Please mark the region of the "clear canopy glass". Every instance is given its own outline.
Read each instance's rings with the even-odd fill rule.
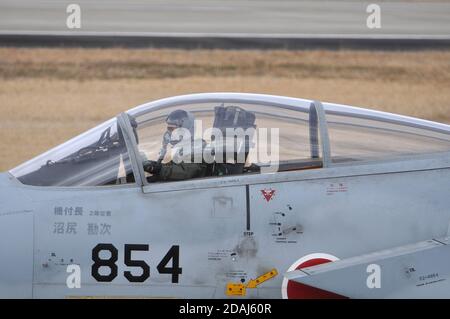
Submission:
[[[114,118],[90,130],[11,170],[11,174],[24,184],[36,186],[96,186],[134,183],[134,177],[129,157],[121,129]]]
[[[250,135],[251,143],[245,153],[245,160],[241,168],[232,170],[233,174],[241,174],[247,172],[246,168],[251,167],[266,168],[270,166],[276,166],[276,171],[282,171],[316,167],[321,167],[319,134],[317,132],[317,117],[313,115],[314,121],[310,120],[310,105],[306,103],[304,107],[283,107],[269,103],[250,102],[246,100],[233,99],[228,102],[225,98],[211,101],[205,102],[192,102],[167,104],[162,107],[153,107],[141,108],[137,111],[132,111],[128,114],[133,114],[138,125],[137,129],[139,142],[138,147],[142,159],[157,161],[162,153],[166,154],[161,163],[169,163],[173,158],[174,152],[164,150],[164,137],[168,129],[167,118],[173,112],[182,110],[191,113],[195,121],[194,140],[203,140],[207,146],[202,150],[207,150],[212,147],[217,151],[218,139],[210,133],[215,127],[225,133],[220,141],[223,149],[228,147],[230,139],[226,134],[225,129],[247,129],[247,126],[234,125],[230,120],[225,127],[219,123],[220,109],[229,111],[234,117],[238,118],[238,114],[233,112],[238,109],[254,117],[254,133]],[[214,167],[208,167],[206,175],[201,177],[214,176]],[[217,152],[211,162],[205,164],[213,166],[217,163]],[[312,143],[311,132],[315,132],[315,143]],[[201,162],[205,162],[205,157]]]
[[[324,102],[332,158],[333,162],[341,162],[367,160],[386,160],[400,157],[443,152],[450,152],[450,129],[448,125],[436,123],[394,114],[332,104]]]

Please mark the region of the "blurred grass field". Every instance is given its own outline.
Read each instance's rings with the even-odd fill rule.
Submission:
[[[382,110],[441,122],[450,123],[450,52],[441,51],[407,52],[321,51],[249,51],[132,49],[34,49],[0,48],[0,146],[3,151],[0,160],[0,171],[6,170],[42,152],[131,107],[159,98],[189,93],[223,91],[263,93],[282,95],[340,103]]]

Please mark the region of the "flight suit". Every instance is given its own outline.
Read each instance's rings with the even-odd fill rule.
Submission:
[[[194,155],[185,155],[188,157],[183,160],[179,159],[176,161],[170,160],[166,163],[162,163],[159,161],[155,162],[156,168],[156,173],[149,172],[153,174],[149,181],[177,181],[190,179],[195,178],[204,177],[206,174],[208,168],[207,164],[202,161],[201,163],[196,163],[194,160]],[[205,145],[205,143],[203,140],[197,145],[200,145],[199,149],[197,149],[197,152],[202,152]],[[151,169],[154,170],[153,166]]]
[[[203,163],[184,163],[184,162],[177,164],[172,161],[168,163],[161,164],[161,168],[159,173],[156,179],[163,181],[174,181],[183,180],[201,177],[205,176],[207,168],[207,165]]]

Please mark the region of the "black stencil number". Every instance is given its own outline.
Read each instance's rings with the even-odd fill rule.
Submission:
[[[157,268],[158,272],[162,274],[172,274],[172,283],[178,283],[179,281],[179,275],[182,274],[182,268],[179,267],[179,246],[174,244],[164,257],[158,265]],[[167,267],[167,265],[170,261],[171,259],[172,261],[172,267]]]
[[[92,251],[92,259],[94,263],[91,270],[92,276],[99,282],[110,282],[117,276],[118,270],[116,263],[118,259],[118,250],[111,244],[107,244],[101,243],[94,247]],[[100,267],[107,267],[111,269],[109,275],[101,275],[99,272]],[[110,251],[110,257],[107,259],[100,259],[100,251]]]
[[[124,262],[126,266],[133,267],[138,267],[142,269],[142,274],[138,276],[134,275],[129,271],[125,271],[124,274],[125,278],[130,282],[143,282],[150,277],[150,267],[145,261],[141,260],[132,260],[131,257],[132,251],[149,251],[149,245],[139,244],[125,244],[124,251],[125,249],[125,257]]]
[[[100,243],[93,248],[92,255],[93,264],[91,270],[92,277],[96,279],[99,282],[111,282],[118,276],[118,268],[117,264],[118,258],[118,251],[116,247],[109,243]],[[124,271],[123,273],[125,278],[130,282],[136,282],[134,283],[145,282],[150,276],[150,266],[143,260],[132,259],[132,251],[149,251],[149,245],[145,244],[124,244],[124,264],[129,267],[139,268],[142,270],[140,275],[133,274],[131,271]],[[182,269],[179,265],[179,245],[173,245],[166,254],[156,268],[160,274],[171,274],[172,278],[171,279],[172,283],[179,283],[179,275],[182,274]],[[99,271],[101,267],[109,268],[110,271],[108,275],[102,275]],[[108,259],[101,258],[100,255],[104,251],[111,253]],[[171,261],[171,267],[168,266]]]

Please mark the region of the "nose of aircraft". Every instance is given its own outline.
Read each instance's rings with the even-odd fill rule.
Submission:
[[[27,203],[26,198],[18,185],[8,173],[0,173],[0,298],[32,298],[33,245],[33,211],[26,207]]]

